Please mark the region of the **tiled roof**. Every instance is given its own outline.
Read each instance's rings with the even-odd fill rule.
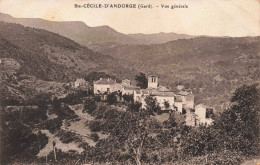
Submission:
[[[135,90],[136,94],[141,94],[141,90],[136,90],[136,92]]]
[[[160,96],[173,97],[175,96],[174,92],[161,92],[157,91],[159,92],[153,92],[153,94],[151,95],[156,96]]]
[[[140,89],[140,87],[133,86],[131,85],[127,85],[123,84],[123,88],[127,90],[133,90]]]
[[[113,79],[109,78],[106,79],[105,77],[103,80],[103,78],[99,80],[94,82],[96,84],[100,84],[109,85],[116,84],[116,83]]]
[[[190,92],[185,91],[181,91],[177,94],[185,96],[191,93],[188,93]]]
[[[157,91],[165,92],[169,92],[171,91],[167,88],[163,86],[159,85],[159,88],[158,86]]]
[[[142,89],[142,93],[145,94],[149,94],[149,91],[144,89],[143,91]]]

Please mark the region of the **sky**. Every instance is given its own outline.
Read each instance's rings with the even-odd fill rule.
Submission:
[[[0,0],[0,12],[12,15],[13,17],[20,18],[41,18],[53,21],[83,21],[90,27],[107,25],[122,33],[128,34],[139,33],[149,34],[163,32],[173,32],[183,34],[198,35],[221,36],[230,36],[234,37],[249,36],[260,36],[260,0]],[[114,9],[110,8],[106,9],[92,8],[74,8],[74,4],[88,4],[86,3],[97,4],[151,4],[155,7],[152,9]],[[166,9],[160,8],[161,4],[172,5],[186,4],[189,8],[181,9]]]

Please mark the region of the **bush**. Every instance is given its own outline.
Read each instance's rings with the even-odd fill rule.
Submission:
[[[96,132],[101,131],[101,127],[102,125],[100,121],[93,120],[95,121],[91,121],[89,124],[89,127],[92,132]]]
[[[81,140],[81,138],[77,136],[77,134],[72,132],[68,132],[63,130],[59,130],[57,135],[63,143],[67,143],[66,144],[74,141],[76,142],[80,142]]]
[[[93,141],[96,142],[99,140],[99,137],[97,133],[91,133],[91,135],[90,136]]]
[[[108,94],[107,98],[107,102],[111,105],[117,103],[117,98],[115,93],[110,93],[112,94]]]
[[[82,98],[86,96],[88,96],[88,92],[83,90],[77,90],[76,92],[68,94],[65,98],[61,99],[61,101],[70,105],[80,104],[82,102]]]
[[[142,105],[142,103],[137,102],[133,102],[128,105],[128,109],[127,110],[131,112],[139,112]]]
[[[133,102],[134,100],[133,99],[133,95],[128,95],[124,94],[123,97],[124,101],[129,102]]]
[[[90,98],[87,98],[84,103],[84,110],[81,112],[85,113],[88,112],[86,113],[92,114],[95,109],[96,111],[96,104],[94,100]]]
[[[62,120],[58,119],[60,118],[55,118],[57,119],[48,120],[44,123],[45,125],[45,129],[49,130],[51,132],[49,133],[54,133],[54,132],[59,130],[62,125]]]
[[[101,96],[99,95],[95,95],[95,99],[94,97],[95,101],[100,102],[101,100]]]

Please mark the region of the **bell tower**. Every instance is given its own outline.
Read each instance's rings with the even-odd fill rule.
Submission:
[[[148,75],[148,88],[157,88],[158,86],[158,77],[154,75],[150,75],[149,77]]]

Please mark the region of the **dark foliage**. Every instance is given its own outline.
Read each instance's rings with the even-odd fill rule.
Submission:
[[[136,75],[135,77],[136,85],[140,87],[142,89],[146,89],[147,88],[148,80],[145,74],[141,72],[140,71],[139,75]]]
[[[78,142],[82,141],[81,140],[81,139],[76,133],[64,131],[65,130],[60,129],[57,134],[57,135],[63,143]]]
[[[127,110],[131,112],[139,112],[141,109],[142,103],[138,102],[132,102],[128,104],[128,109]]]
[[[87,112],[87,113],[91,114],[95,111],[97,107],[96,106],[95,100],[91,98],[87,98],[84,102],[84,107],[83,112]]]
[[[161,113],[161,109],[157,101],[157,99],[151,96],[149,96],[145,98],[146,105],[145,105],[147,110],[148,110],[150,114],[153,114],[155,112],[160,114]]]
[[[53,134],[55,133],[59,130],[60,130],[61,125],[62,127],[62,120],[60,118],[56,118],[54,119],[48,120],[44,122],[42,127],[48,130],[49,130],[49,132]]]
[[[259,110],[260,112],[259,105],[259,92],[257,88],[257,85],[253,85],[249,86],[244,85],[236,90],[231,100],[233,104],[232,106],[221,114],[220,119],[216,121],[216,128],[220,130],[222,136],[219,137],[224,141],[223,146],[227,149],[233,151],[239,151],[246,155],[259,155]]]
[[[94,142],[97,142],[99,139],[99,137],[97,133],[91,133],[90,138],[91,136],[91,140],[92,138]]]
[[[107,95],[107,101],[110,105],[118,103],[117,102],[117,97],[115,93],[111,93]]]
[[[1,140],[0,138],[1,144],[1,164],[6,164],[15,161],[19,160],[20,161],[33,162],[36,158],[36,154],[47,144],[48,140],[48,139],[45,135],[40,132],[36,133],[38,134],[33,133],[31,128],[24,124],[22,119],[19,119],[19,113],[12,113],[13,117],[12,118],[5,116],[7,117],[1,118],[5,120],[1,122],[2,129],[0,133],[1,133]],[[16,115],[18,120],[13,120]]]
[[[134,100],[133,95],[127,95],[125,94],[121,97],[123,97],[123,100],[130,103],[130,102],[134,102]]]
[[[80,104],[82,102],[82,98],[88,96],[88,92],[83,90],[76,90],[75,92],[71,93],[70,93],[64,98],[63,98],[59,100],[67,104],[71,105]]]
[[[95,121],[90,121],[89,126],[89,127],[92,132],[96,132],[101,131],[102,125],[103,124],[99,121],[93,120]]]

